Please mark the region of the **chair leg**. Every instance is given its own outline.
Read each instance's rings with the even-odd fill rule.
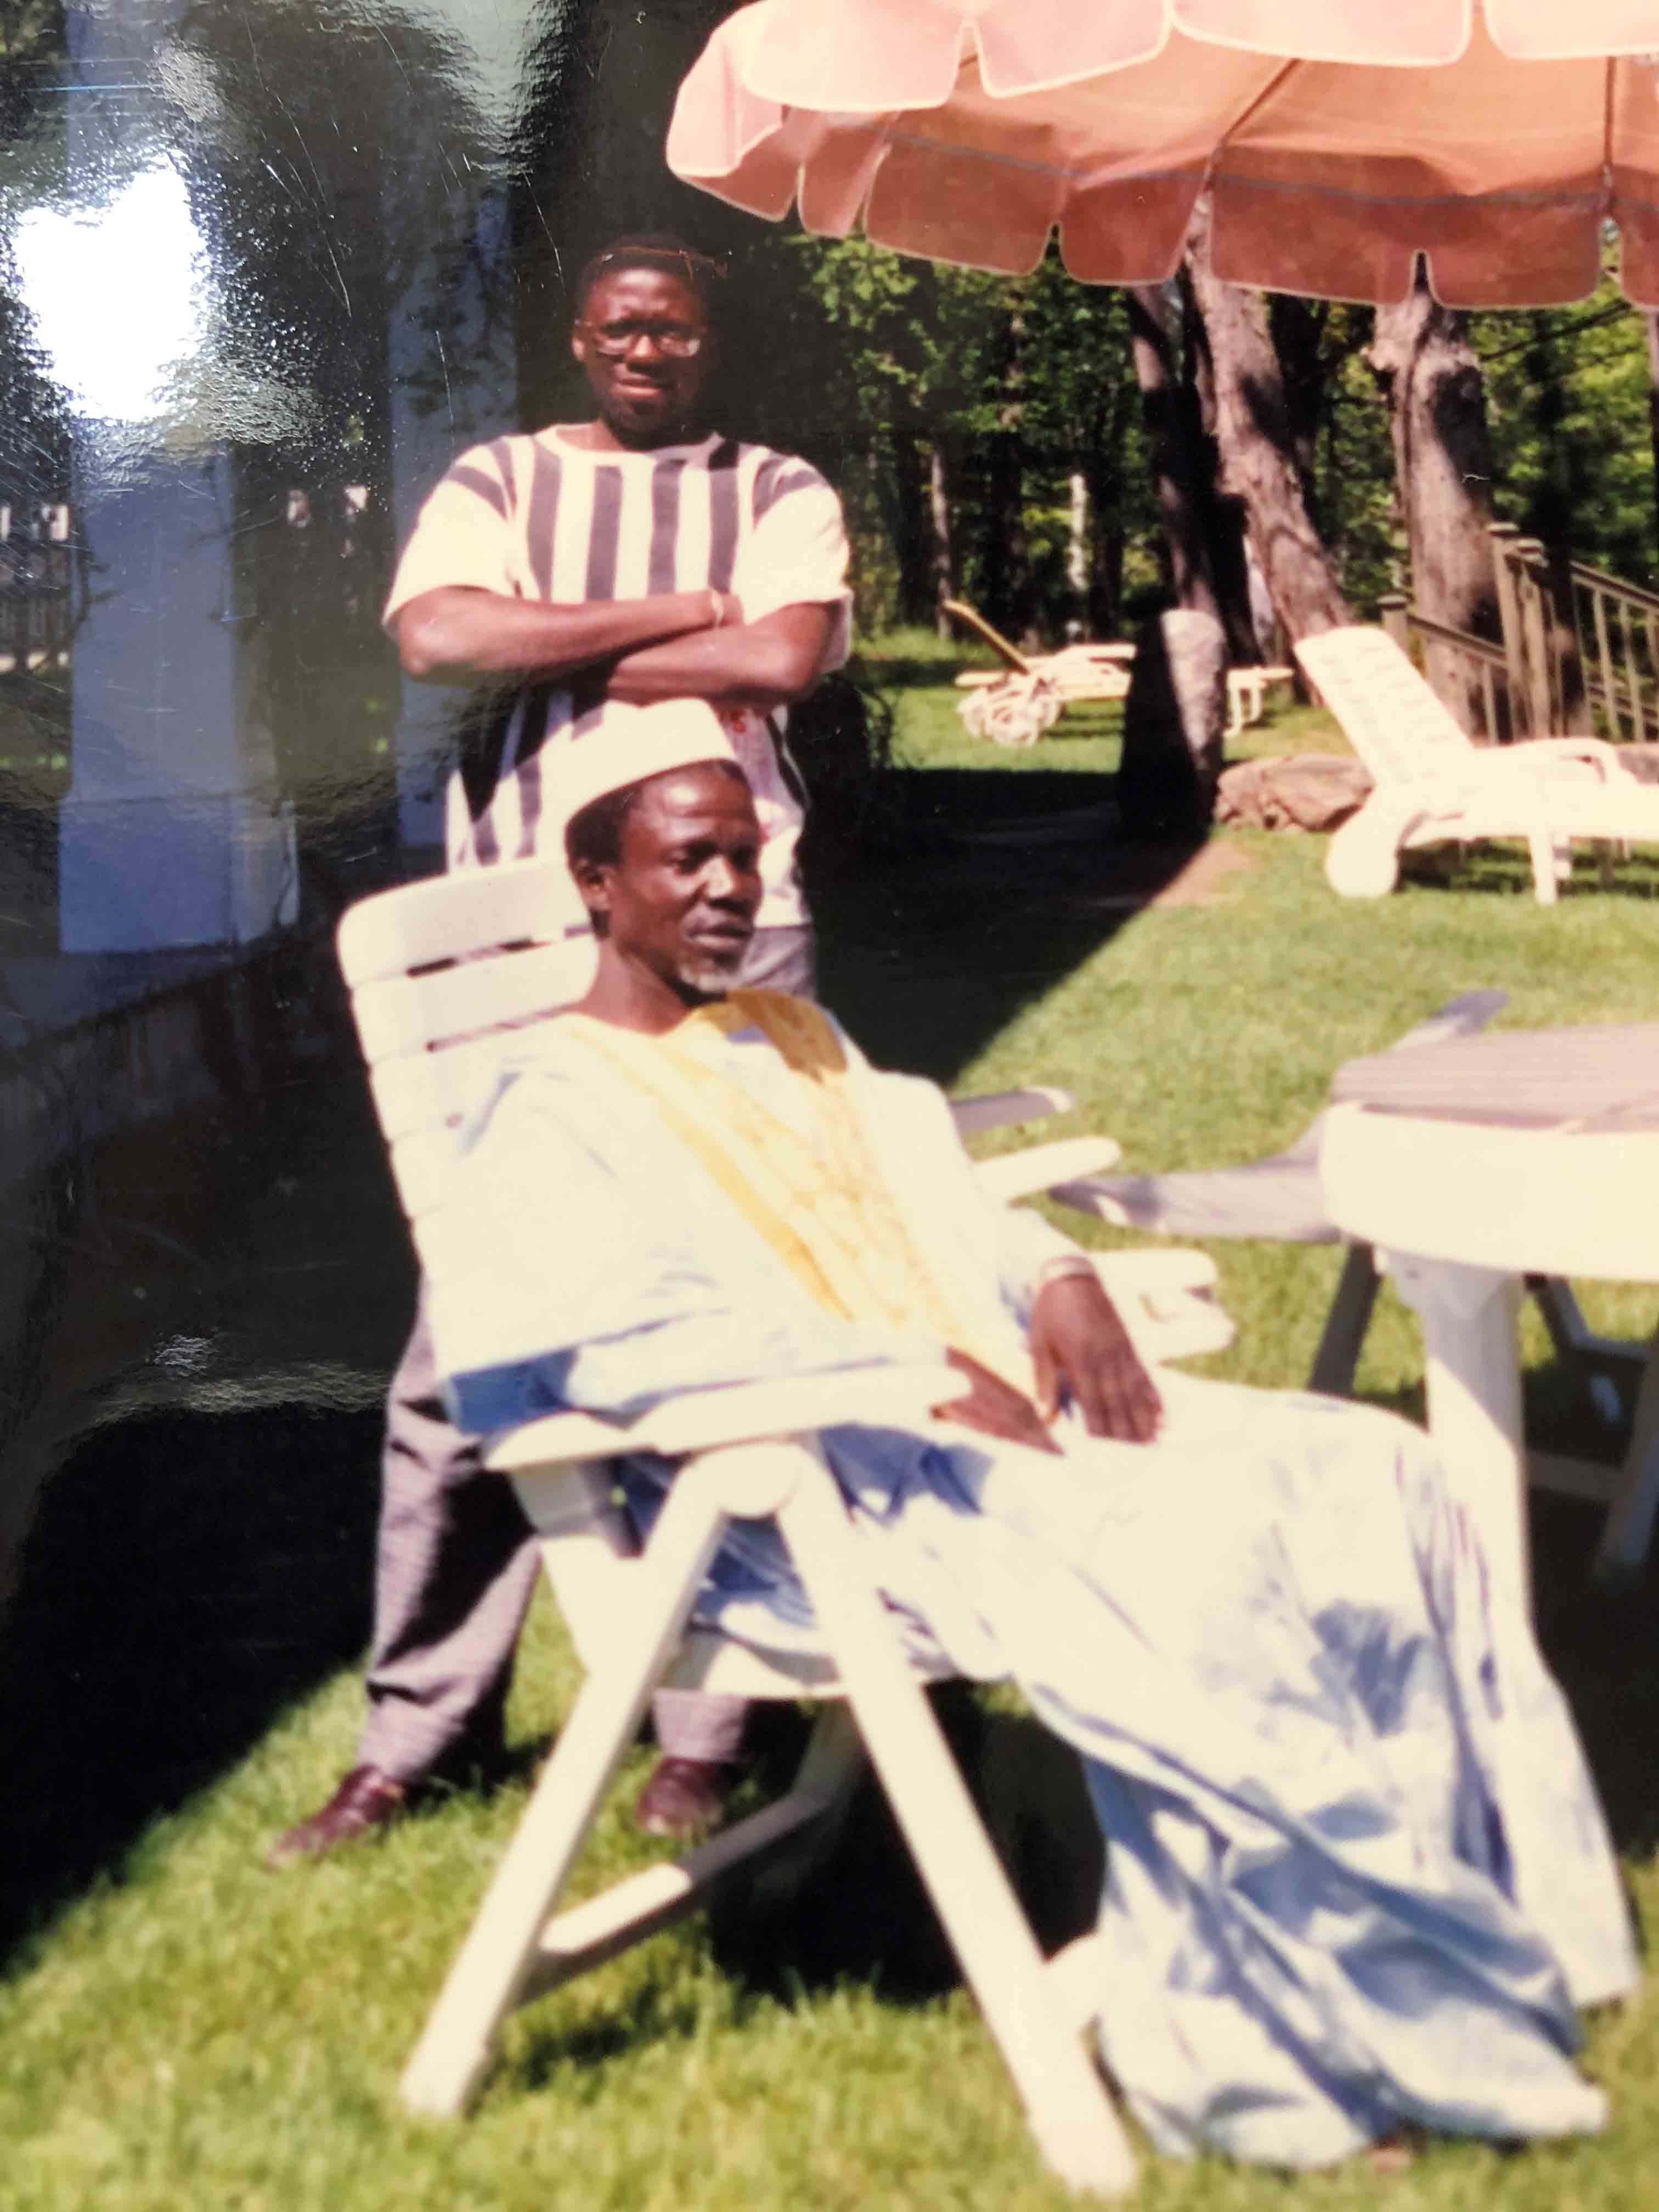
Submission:
[[[673,1486],[637,1571],[644,1578],[635,1617],[638,1641],[586,1678],[401,2079],[401,2095],[410,2110],[447,2117],[463,2109],[488,2064],[494,2036],[535,1964],[537,1939],[612,1777],[634,1736],[652,1690],[675,1650],[724,1526],[724,1516],[702,1486],[687,1480]]]
[[[1595,1557],[1593,1571],[1600,1578],[1612,1581],[1637,1574],[1646,1559],[1659,1500],[1659,1333],[1656,1334],[1637,1395],[1632,1434],[1618,1492],[1609,1510]]]
[[[1373,1313],[1380,1281],[1371,1247],[1361,1242],[1349,1247],[1310,1375],[1309,1389],[1325,1395],[1349,1397],[1352,1393],[1358,1356]]]
[[[1052,2169],[1073,2188],[1109,2195],[1127,2190],[1135,2177],[1134,2158],[1103,2085],[1045,1979],[1044,1964],[919,1682],[902,1651],[894,1626],[867,1578],[839,1492],[815,1447],[804,1448],[814,1459],[779,1512],[779,1522],[843,1678],[853,1712],[960,1963],[1012,2073],[1042,2154]]]
[[[1529,831],[1527,838],[1534,881],[1535,899],[1540,905],[1551,906],[1557,902],[1558,881],[1555,844],[1547,829]]]

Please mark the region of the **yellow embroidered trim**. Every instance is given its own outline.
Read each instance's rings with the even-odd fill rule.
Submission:
[[[576,1015],[564,1018],[595,1054],[652,1097],[668,1127],[820,1305],[844,1317],[924,1334],[972,1354],[1026,1390],[1030,1376],[1011,1375],[1006,1347],[927,1264],[883,1174],[848,1080],[850,1071],[835,1030],[811,1003],[771,992],[739,990],[694,1012],[673,1030],[654,1036]],[[698,1024],[730,1035],[752,1024],[768,1036],[792,1070],[810,1083],[814,1110],[810,1139],[762,1104],[738,1082],[707,1064],[695,1048]]]

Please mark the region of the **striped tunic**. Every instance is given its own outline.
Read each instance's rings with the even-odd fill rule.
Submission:
[[[747,622],[795,604],[834,605],[838,613],[823,668],[844,660],[848,645],[848,545],[839,501],[826,481],[804,461],[713,434],[695,443],[634,452],[588,452],[556,428],[501,439],[464,453],[428,497],[399,564],[384,620],[427,590],[459,585],[556,605],[627,599],[710,587],[737,593]],[[449,866],[483,864],[558,850],[564,824],[544,801],[544,771],[550,748],[602,734],[608,710],[600,678],[579,674],[561,683],[533,683],[478,717],[448,793],[446,842]],[[783,744],[784,714],[723,716],[753,788],[763,835],[762,927],[795,925],[805,919],[795,864],[804,793]],[[582,915],[572,886],[572,922]]]

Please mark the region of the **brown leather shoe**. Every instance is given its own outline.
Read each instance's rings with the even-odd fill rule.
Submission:
[[[416,1792],[415,1786],[396,1780],[369,1764],[351,1768],[325,1807],[282,1835],[265,1854],[264,1863],[268,1870],[280,1870],[301,1861],[320,1858],[338,1845],[382,1832],[410,1808]]]
[[[635,1806],[635,1822],[644,1833],[690,1843],[703,1835],[717,1823],[744,1771],[739,1765],[710,1763],[666,1754],[659,1759]]]

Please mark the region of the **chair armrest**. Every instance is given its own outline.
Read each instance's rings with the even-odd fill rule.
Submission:
[[[997,1127],[1017,1124],[1070,1111],[1076,1103],[1070,1091],[1054,1086],[1023,1086],[1011,1090],[951,1101],[951,1110],[958,1132],[964,1136]]]
[[[485,1462],[493,1470],[507,1473],[524,1468],[647,1450],[672,1456],[766,1437],[798,1434],[848,1422],[881,1425],[910,1425],[925,1420],[933,1407],[962,1393],[961,1377],[941,1360],[831,1370],[828,1373],[684,1393],[626,1422],[577,1413],[560,1413],[516,1428],[491,1449]]]
[[[1079,1137],[1033,1146],[975,1163],[974,1170],[982,1188],[993,1199],[1006,1203],[1091,1176],[1114,1164],[1121,1152],[1115,1140],[1103,1137]]]
[[[1565,766],[1594,770],[1603,782],[1637,782],[1620,759],[1617,748],[1605,741],[1588,738],[1529,738],[1504,748],[1484,748],[1474,753],[1480,771],[1508,775],[1544,775]]]
[[[1139,1354],[1148,1365],[1225,1348],[1236,1336],[1234,1323],[1212,1294],[1218,1277],[1215,1263],[1206,1253],[1188,1249],[1151,1249],[1088,1254]]]

